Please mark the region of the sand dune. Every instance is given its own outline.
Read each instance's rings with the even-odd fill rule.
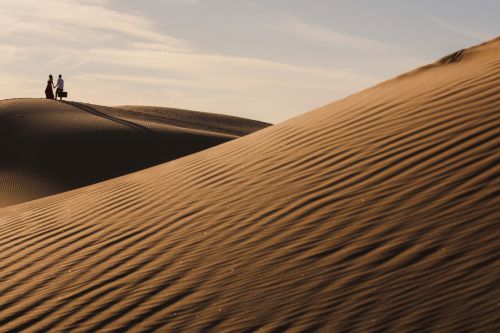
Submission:
[[[121,106],[112,109],[115,114],[121,118],[126,119],[132,116],[134,120],[142,119],[148,121],[158,122],[181,127],[196,129],[213,133],[220,133],[238,136],[242,136],[262,129],[270,124],[254,121],[250,121],[247,119],[211,113],[183,110],[161,107],[139,106],[130,106]]]
[[[0,101],[0,139],[2,143],[2,162],[0,168],[0,207],[24,202],[73,189],[140,170],[223,143],[262,128],[268,124],[229,116],[215,115],[192,111],[156,108],[154,116],[140,110],[148,107],[140,107],[135,111],[71,102],[59,102],[42,99],[19,99]]]
[[[473,331],[492,332],[500,330],[500,242],[500,175],[500,38],[486,44],[474,47],[312,112],[230,142],[147,170],[73,191],[0,210],[0,331],[111,331],[115,330],[177,332],[361,332]]]

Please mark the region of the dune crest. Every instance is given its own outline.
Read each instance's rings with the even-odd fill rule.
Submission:
[[[93,332],[104,330],[195,332],[324,332],[497,331],[499,327],[499,254],[500,188],[498,163],[500,159],[500,43],[498,39],[463,52],[460,61],[430,65],[296,118],[210,149],[146,170],[70,192],[0,210],[0,331],[61,331],[72,330]]]

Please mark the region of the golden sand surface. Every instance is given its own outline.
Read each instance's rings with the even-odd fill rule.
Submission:
[[[473,47],[324,107],[227,143],[151,168],[69,192],[0,209],[0,332],[32,331],[235,332],[498,332],[500,328],[500,130],[500,38]]]

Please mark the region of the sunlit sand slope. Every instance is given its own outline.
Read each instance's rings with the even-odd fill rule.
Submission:
[[[149,114],[80,103],[64,103],[48,100],[32,99],[0,100],[0,140],[2,144],[0,167],[0,207],[27,201],[80,187],[133,172],[208,148],[265,127],[268,124],[228,116],[214,115],[198,112],[170,109],[157,109],[156,117],[150,117]],[[212,117],[218,120],[210,122],[210,127],[196,122],[204,122],[205,117]],[[176,120],[166,116],[173,113],[177,115]]]
[[[81,331],[240,332],[343,332],[498,331],[500,327],[500,225],[500,131],[500,43],[499,39],[462,52],[300,117],[210,149],[150,169],[63,194],[0,210],[0,331]]]

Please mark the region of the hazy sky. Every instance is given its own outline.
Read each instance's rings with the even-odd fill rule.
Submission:
[[[48,74],[64,74],[71,100],[107,105],[137,104],[176,107],[235,115],[273,122],[278,122],[313,109],[458,50],[497,37],[500,31],[500,0],[278,0],[0,0],[0,99],[19,97],[43,97]]]

